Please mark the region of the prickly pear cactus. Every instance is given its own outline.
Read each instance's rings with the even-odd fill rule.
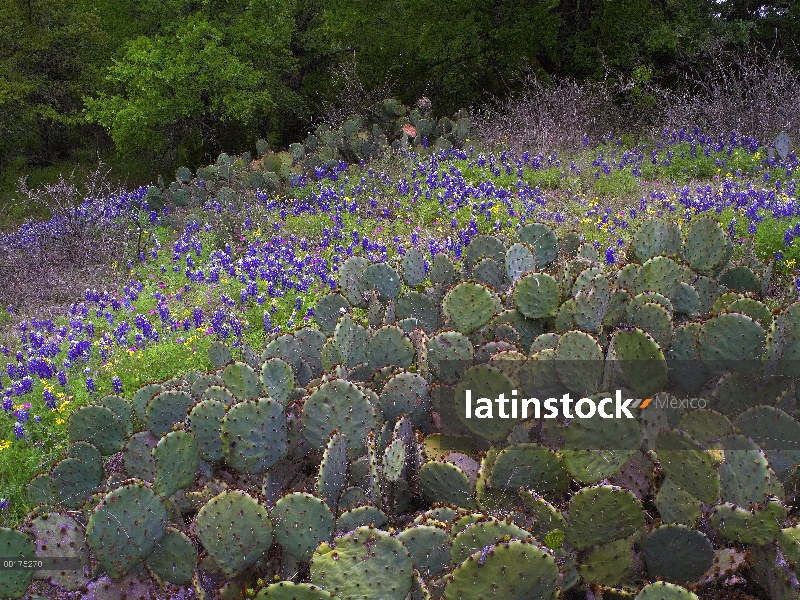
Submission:
[[[518,540],[513,540],[485,547],[468,558],[447,577],[442,598],[446,600],[477,600],[495,594],[507,599],[520,600],[528,598],[538,598],[550,600],[557,598],[557,586],[559,570],[554,557],[547,551],[530,542]]]
[[[152,490],[141,482],[132,482],[118,488],[103,497],[90,516],[86,529],[87,542],[94,555],[111,577],[119,578],[151,554],[166,532],[167,524],[167,509],[160,497]]]
[[[330,591],[343,600],[403,600],[411,589],[413,572],[412,560],[403,543],[384,531],[369,527],[360,527],[355,530],[335,539],[335,545],[322,544],[313,554],[311,565],[311,583]]]
[[[200,509],[195,518],[195,528],[200,541],[222,571],[227,577],[234,577],[261,559],[273,541],[272,525],[266,509],[254,498],[244,491],[225,491],[211,499]]]

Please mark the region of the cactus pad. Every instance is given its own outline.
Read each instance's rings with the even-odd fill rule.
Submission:
[[[350,304],[345,297],[338,293],[330,293],[323,296],[316,302],[314,310],[314,317],[317,324],[324,334],[330,335],[333,333],[339,318],[348,313],[350,309]]]
[[[478,600],[492,596],[496,596],[508,600],[524,600],[534,598],[544,600],[555,600],[557,593],[556,587],[559,576],[559,570],[554,558],[550,553],[529,542],[513,540],[484,548],[467,558],[447,579],[442,600]]]
[[[500,452],[494,462],[488,484],[493,488],[500,490],[516,490],[523,487],[542,493],[566,491],[570,479],[561,456],[555,452],[543,446],[531,443],[523,443],[509,446]]]
[[[123,461],[127,474],[131,477],[140,479],[151,482],[155,480],[156,474],[156,469],[155,460],[152,454],[152,450],[157,444],[159,440],[148,431],[143,431],[135,434],[129,438],[124,449],[123,456]]]
[[[343,600],[403,600],[411,589],[413,572],[412,561],[408,552],[401,542],[383,531],[367,527],[361,527],[336,539],[334,548],[324,543],[314,554],[311,566],[311,583],[334,593]]]
[[[255,597],[255,600],[337,600],[336,596],[331,592],[322,589],[316,586],[305,583],[294,583],[290,581],[280,581],[261,589]]]
[[[658,582],[647,585],[641,589],[633,600],[699,600],[697,596],[684,588],[670,583],[662,582]]]
[[[209,359],[214,367],[218,369],[222,367],[232,360],[232,353],[229,347],[225,343],[217,341],[213,341],[209,347],[208,352]]]
[[[241,402],[230,408],[221,422],[221,436],[223,447],[229,466],[242,473],[260,474],[280,460],[287,453],[288,435],[283,407],[277,401],[266,398]]]
[[[660,432],[656,439],[655,448],[663,470],[681,488],[706,504],[715,504],[719,498],[720,480],[711,456],[695,441],[683,432],[673,430]]]
[[[121,450],[125,443],[126,427],[112,411],[106,407],[94,405],[80,407],[70,415],[67,429],[70,442],[85,441],[91,443],[102,455],[109,455]]]
[[[190,538],[175,528],[168,527],[163,537],[150,556],[146,559],[146,564],[150,571],[160,580],[179,585],[190,585],[197,561],[197,549]]]
[[[545,273],[529,273],[517,280],[513,290],[513,297],[516,309],[525,317],[535,319],[555,316],[558,309],[561,296],[561,291],[557,282],[553,277]]]
[[[469,282],[462,282],[450,290],[444,298],[442,306],[444,314],[455,329],[463,333],[469,333],[487,324],[495,314],[495,304],[490,290],[480,284]]]
[[[165,533],[167,524],[167,510],[160,498],[149,488],[140,483],[131,483],[116,489],[104,497],[99,505],[95,507],[89,519],[86,530],[87,541],[94,555],[112,578],[119,578],[151,554]]]
[[[334,528],[334,517],[325,502],[308,494],[295,492],[286,495],[277,502],[270,514],[270,518],[273,524],[273,532],[275,539],[282,547],[296,558],[304,562],[308,562],[320,543],[330,541]]]
[[[174,389],[155,394],[147,405],[145,416],[146,427],[154,436],[159,437],[172,430],[175,425],[184,422],[190,409],[195,402],[191,394],[185,391]]]
[[[17,559],[36,559],[36,549],[34,544],[27,535],[22,532],[0,526],[0,551],[4,558]],[[7,598],[15,598],[23,596],[34,574],[33,569],[8,570],[4,569],[3,576],[0,580],[0,597]]]
[[[364,394],[352,383],[342,380],[333,380],[325,383],[305,400],[303,407],[303,430],[306,440],[315,448],[324,448],[335,428],[345,436],[348,449],[364,449],[368,432],[378,432],[377,412]]]
[[[468,477],[462,469],[448,462],[432,461],[424,464],[420,470],[418,478],[421,491],[425,500],[430,503],[443,502],[466,508],[475,506],[474,491]]]
[[[272,526],[266,509],[247,493],[237,490],[223,492],[213,498],[199,510],[195,518],[195,530],[203,545],[226,576],[234,577],[261,559],[269,548],[273,539]]]
[[[346,437],[340,433],[333,433],[327,443],[320,465],[317,483],[317,495],[325,501],[330,510],[336,513],[340,497],[346,486],[347,454]]]
[[[221,437],[221,422],[226,412],[226,404],[218,400],[206,399],[195,404],[188,415],[189,429],[196,438],[201,459],[209,461],[218,461],[224,456]]]
[[[567,543],[579,549],[610,542],[628,537],[641,528],[644,522],[644,512],[641,504],[632,493],[613,486],[585,487],[573,496],[570,502],[568,511],[572,525],[567,531]]]
[[[156,468],[156,475],[154,483],[154,491],[162,497],[167,498],[173,495],[176,491],[190,486],[196,477],[200,459],[197,441],[193,434],[178,430],[171,432],[162,437],[152,451]]]
[[[394,366],[406,369],[410,367],[414,359],[414,348],[410,340],[405,336],[400,328],[388,324],[374,332],[370,337],[366,347],[366,361],[372,371],[376,370],[385,366]]]
[[[660,578],[680,583],[687,583],[696,581],[712,566],[714,559],[714,551],[711,543],[702,532],[694,530],[682,525],[663,525],[653,530],[648,536],[644,543],[644,555],[650,579]]]

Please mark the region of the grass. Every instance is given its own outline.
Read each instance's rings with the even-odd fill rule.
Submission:
[[[737,150],[731,154],[712,152],[707,157],[700,147],[694,157],[688,142],[658,149],[654,165],[651,156],[654,143],[631,149],[643,157],[620,168],[612,164],[622,156],[622,148],[610,143],[552,160],[543,159],[542,168],[524,170],[521,183],[547,200],[545,206],[535,206],[528,222],[558,214],[557,232],[579,231],[588,242],[598,241],[602,257],[604,247],[617,247],[617,238],[630,242],[639,218],[663,212],[686,226],[683,209],[677,203],[680,186],[708,185],[717,191],[726,177],[742,186],[787,177],[786,173],[766,165],[760,155]],[[41,423],[28,422],[26,439],[13,441],[13,419],[0,420],[0,497],[10,501],[1,516],[4,526],[19,525],[29,510],[24,488],[31,477],[50,468],[68,443],[67,420],[71,411],[92,401],[79,372],[87,368],[95,383],[94,399],[112,392],[112,376],[119,375],[125,397],[144,384],[211,368],[206,351],[214,336],[190,330],[138,348],[115,350],[105,361],[95,352],[70,373],[71,384],[63,389],[57,384],[49,386],[57,397],[57,410],[47,410],[42,399],[45,384],[36,380],[32,394],[24,397],[31,415],[41,416]],[[366,179],[370,193],[356,194],[361,175],[357,169],[348,170],[349,183],[324,181],[346,197],[358,199],[357,213],[342,212],[342,230],[346,237],[355,229],[388,246],[390,261],[398,256],[391,242],[396,236],[407,241],[413,232],[442,241],[468,226],[473,216],[470,206],[458,207],[434,196],[411,203],[411,196],[399,197],[395,183],[416,167],[410,159],[395,158],[372,165],[376,172],[384,169],[394,183],[385,186],[379,179]],[[135,266],[131,275],[145,283],[135,307],[140,314],[156,311],[155,291],[174,298],[180,293],[182,299],[170,305],[170,311],[182,319],[198,305],[207,316],[219,306],[222,292],[238,300],[238,282],[222,277],[213,292],[202,285],[185,291],[186,278],[172,270],[171,254],[167,251],[153,261]],[[294,314],[294,329],[313,323],[294,311],[295,296],[300,296],[306,308],[327,290],[316,288],[306,293],[292,293],[240,312],[244,340],[256,350],[268,341],[261,322],[265,310],[272,310],[272,322],[285,327]],[[784,286],[793,284],[794,271],[800,262],[800,238],[789,247],[784,246],[784,233],[794,220],[766,217],[756,225],[755,248],[760,260],[768,261],[780,251],[784,258],[776,263],[775,275]],[[333,223],[327,214],[282,215],[275,211],[259,216],[246,237],[267,239],[273,235],[306,237],[312,246]],[[459,172],[467,185],[476,186],[489,182],[515,190],[519,179],[515,168],[497,172],[479,164],[477,151],[468,159],[441,163],[438,171]],[[500,221],[502,230],[512,236],[515,219],[508,209],[524,215],[526,207],[518,194],[512,194],[507,204],[495,201],[489,209],[491,218],[476,217],[479,233],[495,233],[494,221]],[[735,235],[745,238],[750,223],[730,207],[713,216],[725,227],[736,216]],[[205,262],[218,242],[215,231],[202,233],[203,249],[197,263]],[[634,219],[625,211],[653,193],[660,194],[661,204],[651,200],[647,209]],[[57,178],[56,167],[31,172],[31,185]],[[155,231],[164,248],[169,248],[179,231],[161,226]],[[0,330],[9,331],[15,320],[6,310],[0,310]],[[316,185],[307,189],[291,188],[283,192],[286,199],[305,197]],[[23,207],[14,216],[18,219],[42,217],[35,207]],[[0,183],[6,191],[10,182],[23,168],[4,172]],[[392,220],[377,219],[385,206],[396,216]],[[602,158],[611,167],[607,172],[595,163]],[[56,321],[55,326],[70,325],[66,316]],[[319,254],[327,261],[333,252],[330,248]],[[259,280],[259,292],[263,292],[267,284]],[[363,319],[366,312],[358,310],[355,315]],[[367,198],[375,198],[376,206],[372,207]],[[230,240],[235,250],[240,240]],[[101,331],[102,319],[94,319]],[[64,353],[53,362],[62,362]]]

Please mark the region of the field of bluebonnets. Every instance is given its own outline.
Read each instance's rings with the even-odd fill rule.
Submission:
[[[625,450],[561,448],[525,424],[486,436],[465,428],[441,403],[450,381],[437,361],[475,355],[484,370],[491,355],[601,359],[610,343],[621,358],[677,358],[781,359],[778,340],[796,353],[800,291],[800,213],[797,153],[733,131],[667,130],[645,142],[612,132],[559,152],[519,152],[480,140],[465,113],[440,121],[387,100],[373,125],[350,119],[337,130],[323,126],[287,151],[272,151],[261,140],[251,155],[220,157],[197,172],[179,168],[173,182],[86,196],[46,222],[31,222],[0,235],[0,256],[41,289],[26,290],[33,297],[47,296],[51,284],[38,274],[61,237],[108,249],[108,264],[98,268],[108,283],[50,302],[42,315],[21,304],[1,308],[0,522],[4,527],[5,555],[76,556],[95,571],[0,571],[0,592],[18,598],[27,587],[40,597],[68,596],[73,589],[91,598],[142,597],[209,597],[311,598],[484,598],[493,593],[515,598],[572,598],[797,598],[800,555],[795,448],[768,446],[775,436],[790,444],[798,430],[794,383],[752,408],[717,380],[714,407],[687,419],[647,424]],[[553,390],[598,392],[582,373],[561,374]],[[740,340],[743,351],[716,348],[710,339]],[[628,388],[659,392],[629,373]],[[530,292],[533,276],[537,287],[554,286],[553,298]],[[624,441],[633,434],[617,421],[611,435]],[[399,397],[390,409],[376,394]],[[574,427],[588,439],[604,432]],[[432,405],[437,426],[425,419]]]

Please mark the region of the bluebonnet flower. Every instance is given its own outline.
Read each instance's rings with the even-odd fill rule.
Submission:
[[[56,408],[56,400],[54,394],[49,390],[45,390],[43,394],[43,399],[44,397],[45,404],[48,409],[53,410]]]
[[[25,436],[25,432],[24,427],[21,422],[16,422],[13,427],[14,435],[16,439],[23,439]]]
[[[606,249],[605,254],[605,259],[607,264],[614,264],[616,261],[613,248],[610,247]]]
[[[112,385],[114,390],[117,394],[121,394],[122,392],[122,383],[119,377],[115,375],[112,379]]]
[[[91,377],[87,377],[86,380],[86,388],[90,395],[94,393],[95,389],[95,385],[94,381]]]

